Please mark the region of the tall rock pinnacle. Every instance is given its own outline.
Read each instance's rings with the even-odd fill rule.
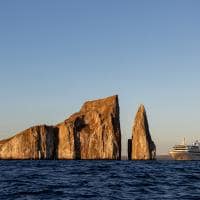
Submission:
[[[156,158],[156,147],[154,143],[151,138],[148,122],[144,105],[140,105],[140,106],[136,115],[132,132],[132,154],[131,158],[134,160],[151,160]]]

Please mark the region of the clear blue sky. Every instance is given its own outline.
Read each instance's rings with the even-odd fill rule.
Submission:
[[[131,136],[132,123],[139,104],[143,103],[146,107],[152,136],[157,146],[158,154],[167,153],[170,147],[180,142],[184,136],[190,142],[194,139],[200,139],[200,27],[199,23],[200,17],[200,1],[190,0],[145,1],[141,0],[133,1],[112,0],[90,1],[34,0],[30,1],[24,0],[10,1],[0,1],[0,139],[5,138],[33,125],[46,123],[53,124],[62,121],[74,112],[78,111],[84,101],[118,94],[120,101],[122,134],[123,138],[123,155],[126,151],[126,139]]]

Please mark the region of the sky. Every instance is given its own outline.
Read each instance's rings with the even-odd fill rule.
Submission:
[[[69,1],[59,0],[36,0],[32,1],[20,0],[11,0],[7,1],[0,1],[0,139],[9,137],[31,126],[38,124],[55,124],[69,117],[72,113],[77,112],[85,101],[101,98],[117,94],[119,95],[121,127],[122,135],[122,154],[126,156],[127,139],[131,137],[134,118],[140,104],[145,104],[151,135],[157,147],[157,154],[167,154],[172,146],[181,142],[185,136],[188,143],[200,138],[200,27],[199,23],[200,15],[200,0],[170,0],[166,1],[154,0],[150,1],[146,0],[100,0],[73,0]]]

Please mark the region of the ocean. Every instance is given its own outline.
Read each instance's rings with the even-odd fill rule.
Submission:
[[[33,161],[29,160],[19,161],[8,161],[0,160],[0,200],[11,200],[15,199],[20,200],[47,200],[73,200],[82,199],[117,200],[136,199],[140,200],[145,199],[157,199],[200,199],[200,161],[153,161],[80,161],[76,160],[72,161],[56,160],[43,160]]]

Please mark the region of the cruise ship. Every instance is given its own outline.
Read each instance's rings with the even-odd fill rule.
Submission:
[[[183,143],[179,145],[175,145],[169,153],[174,160],[200,160],[200,143],[199,141],[195,141],[192,145],[187,145],[185,141],[185,138]]]

